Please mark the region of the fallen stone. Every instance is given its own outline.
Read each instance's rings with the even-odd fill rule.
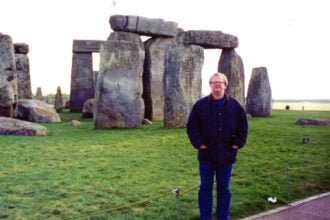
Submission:
[[[49,130],[45,127],[41,125],[34,123],[6,117],[0,117],[0,134],[20,135],[32,136],[47,135]]]
[[[314,119],[310,118],[301,118],[296,121],[296,124],[301,125],[330,125],[330,118],[312,118]]]

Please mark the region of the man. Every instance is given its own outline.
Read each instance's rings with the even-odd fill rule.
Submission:
[[[246,114],[243,108],[236,99],[226,95],[225,91],[228,85],[227,77],[221,73],[216,73],[211,76],[209,83],[211,88],[211,94],[197,101],[194,105],[190,114],[187,125],[187,131],[191,144],[198,149],[199,171],[201,182],[198,195],[198,201],[201,220],[211,219],[212,215],[212,194],[214,174],[216,178],[217,192],[217,198],[216,215],[218,220],[225,220],[229,219],[229,214],[231,194],[229,188],[230,179],[232,170],[232,165],[236,160],[237,151],[245,145],[248,131],[248,126]]]

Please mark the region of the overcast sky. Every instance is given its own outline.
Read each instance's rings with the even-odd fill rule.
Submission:
[[[115,14],[144,16],[150,18],[161,18],[167,21],[174,21],[185,30],[217,30],[237,36],[239,40],[239,47],[235,50],[243,59],[247,89],[251,73],[253,68],[263,66],[267,68],[274,99],[330,99],[329,78],[330,80],[330,34],[329,27],[330,15],[327,0],[180,0],[70,0],[66,1],[50,0],[1,0],[0,27],[0,32],[11,36],[14,43],[27,43],[30,48],[29,56],[32,85],[32,92],[35,93],[37,87],[41,87],[44,94],[51,93],[56,93],[56,87],[60,85],[63,93],[70,93],[72,49],[72,39],[91,40],[106,40],[111,31],[108,20],[111,15]],[[205,50],[205,63],[203,69],[203,94],[210,92],[207,82],[210,75],[217,70],[217,65],[221,50]],[[98,69],[97,62],[94,69]]]

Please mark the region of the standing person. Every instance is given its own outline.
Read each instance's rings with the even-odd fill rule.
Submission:
[[[216,215],[218,220],[225,220],[229,219],[229,215],[231,195],[229,187],[232,169],[232,165],[236,160],[237,151],[245,145],[248,132],[248,126],[246,114],[243,108],[237,100],[227,95],[225,91],[228,85],[228,81],[226,75],[220,73],[216,73],[211,76],[209,83],[211,88],[211,93],[209,96],[202,98],[195,103],[189,116],[187,127],[187,133],[191,143],[194,147],[198,149],[199,171],[201,181],[198,196],[198,201],[200,213],[200,220],[212,219],[212,195],[214,175],[216,179],[217,197]]]

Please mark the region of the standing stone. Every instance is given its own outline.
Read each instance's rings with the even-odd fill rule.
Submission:
[[[35,98],[37,100],[43,101],[41,100],[43,100],[43,96],[41,87],[37,87]]]
[[[32,94],[31,85],[30,72],[30,68],[29,59],[27,54],[29,50],[29,48],[27,44],[20,43],[16,43],[14,44],[15,52],[15,56],[17,73],[18,95],[18,99],[32,99],[33,95]]]
[[[236,53],[235,49],[223,49],[220,58],[218,65],[218,71],[225,74],[228,78],[229,84],[226,90],[227,94],[237,99],[243,107],[245,105],[244,84],[245,80],[244,79],[244,69],[243,62],[240,56]]]
[[[165,102],[164,113],[164,127],[171,128],[176,128],[185,127],[189,113],[193,105],[201,96],[201,76],[204,57],[204,52],[202,47],[192,45],[188,46],[178,45],[167,49],[165,60],[164,85],[164,98]]]
[[[151,120],[164,120],[164,96],[163,92],[164,72],[164,63],[166,52],[166,48],[174,44],[174,38],[151,38],[145,42],[145,59],[143,75],[143,98],[145,106],[144,118]]]
[[[73,53],[72,62],[71,82],[70,103],[70,112],[81,112],[85,101],[91,98],[94,98],[94,89],[93,72],[92,53],[86,52],[88,53],[80,52]]]
[[[108,40],[101,46],[100,53],[100,65],[95,96],[93,115],[95,128],[132,128],[139,127],[142,121],[141,116],[142,103],[141,94],[142,90],[141,85],[141,76],[143,69],[144,52],[141,48],[139,44],[133,42],[123,41]]]
[[[94,98],[92,99],[90,99],[85,102],[83,107],[82,114],[82,118],[93,118],[93,110],[94,102]]]
[[[13,107],[17,100],[17,76],[15,59],[14,50],[12,39],[9,35],[7,35],[0,33],[0,116],[13,117]]]
[[[268,117],[271,115],[272,107],[272,96],[270,84],[267,72],[267,69],[264,67],[253,68],[251,78],[249,82],[247,98],[246,109],[247,113],[254,117]]]
[[[56,112],[60,113],[58,112],[62,112],[64,107],[63,102],[61,90],[61,88],[59,85],[57,88],[57,91],[55,95],[54,107],[56,111]]]
[[[70,112],[81,112],[84,104],[89,98],[94,98],[95,90],[94,81],[93,65],[92,52],[99,52],[101,44],[105,41],[95,40],[73,40],[73,44],[72,48],[73,52],[72,62],[71,79],[70,104]]]
[[[138,34],[126,32],[114,31],[116,32],[111,32],[111,33],[107,39],[109,41],[121,41],[134,43],[138,44],[140,53],[139,57],[141,58],[141,62],[144,63],[145,57],[145,52],[144,45],[142,41],[140,36]],[[144,115],[144,106],[143,99],[141,99],[142,103],[141,104],[141,116],[143,119]],[[140,87],[143,88],[143,84],[141,79],[140,82],[141,84]]]

